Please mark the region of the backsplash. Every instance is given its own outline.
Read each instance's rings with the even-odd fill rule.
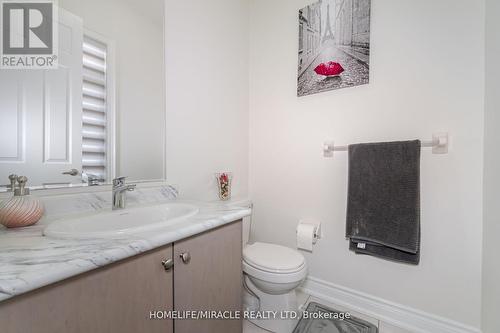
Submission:
[[[41,221],[53,220],[67,215],[82,214],[107,209],[111,209],[112,196],[110,191],[101,191],[99,192],[57,195],[39,196],[45,208],[45,214]],[[138,187],[135,191],[127,193],[127,201],[128,205],[132,206],[148,204],[152,204],[175,200],[178,195],[178,190],[174,187],[170,185],[165,185],[156,187]]]

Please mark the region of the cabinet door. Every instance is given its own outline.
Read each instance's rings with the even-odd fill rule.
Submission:
[[[172,320],[150,320],[150,311],[170,311],[173,307],[173,271],[166,272],[162,264],[163,260],[172,258],[172,246],[168,246],[87,273],[12,299],[0,304],[0,332],[5,333],[135,333],[141,332],[154,333],[173,333],[173,324]]]
[[[218,311],[241,311],[242,285],[242,225],[239,221],[175,243],[174,248],[175,271],[174,278],[174,298],[176,311],[205,311],[209,310]],[[235,333],[242,332],[242,320],[175,320],[175,333],[191,333],[195,332],[212,333]],[[182,259],[182,254],[189,254],[190,258],[188,262]]]

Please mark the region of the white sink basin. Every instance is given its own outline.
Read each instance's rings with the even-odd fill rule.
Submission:
[[[180,219],[186,218],[197,214],[199,210],[196,206],[179,203],[170,203],[162,205],[149,207],[144,207],[113,211],[93,215],[55,222],[47,226],[42,233],[46,236],[61,238],[89,238],[112,237],[127,234],[133,234],[169,226],[178,223]]]

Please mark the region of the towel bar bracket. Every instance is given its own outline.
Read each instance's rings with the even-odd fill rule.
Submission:
[[[432,154],[447,154],[449,150],[449,133],[434,133],[431,140],[427,140],[421,141],[422,147],[432,148]],[[331,158],[334,156],[334,152],[342,152],[348,151],[348,146],[335,146],[335,141],[325,141],[323,147],[323,154],[325,158]]]
[[[434,135],[433,133],[432,146],[431,144],[433,154],[446,154],[448,153],[449,145],[449,137],[448,133],[435,133]]]

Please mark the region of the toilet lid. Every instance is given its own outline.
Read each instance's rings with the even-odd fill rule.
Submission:
[[[305,262],[304,257],[298,252],[290,248],[273,244],[255,242],[254,244],[246,246],[243,251],[243,259],[249,264],[257,268],[272,272],[293,272],[302,268]]]

